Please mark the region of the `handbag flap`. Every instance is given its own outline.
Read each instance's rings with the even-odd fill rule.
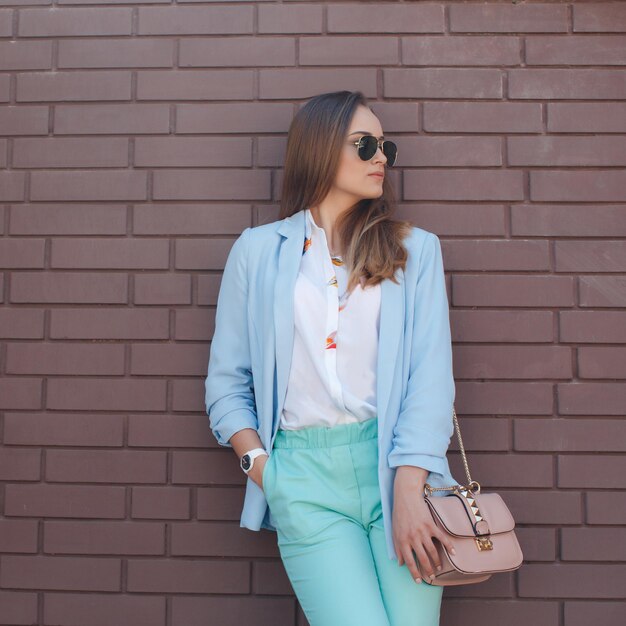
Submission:
[[[450,534],[463,537],[476,537],[473,524],[482,519],[486,521],[488,526],[488,533],[493,534],[504,533],[514,530],[515,522],[506,504],[498,493],[488,493],[472,494],[471,498],[474,500],[474,506],[467,502],[466,498],[455,493],[444,496],[433,497],[426,495],[425,500],[441,523]],[[483,533],[483,529],[477,532]],[[474,508],[475,518],[472,508]]]

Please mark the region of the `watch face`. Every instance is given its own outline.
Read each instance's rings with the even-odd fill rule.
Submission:
[[[250,455],[249,454],[245,454],[242,458],[241,463],[242,469],[246,470],[250,469],[251,465]]]

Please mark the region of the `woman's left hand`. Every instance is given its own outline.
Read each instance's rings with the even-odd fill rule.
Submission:
[[[437,549],[433,542],[433,537],[437,539],[453,554],[454,550],[451,540],[435,523],[423,496],[425,480],[428,473],[425,469],[410,466],[401,466],[397,468],[394,484],[394,503],[392,516],[393,538],[399,566],[406,564],[416,582],[421,582],[420,570],[429,577],[433,576],[436,569],[440,569],[441,564]],[[417,556],[419,567],[416,563],[413,550]]]

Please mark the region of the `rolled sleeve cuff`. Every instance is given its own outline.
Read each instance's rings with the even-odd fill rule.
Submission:
[[[404,465],[419,467],[424,469],[430,472],[438,474],[443,477],[446,472],[446,464],[445,459],[429,455],[422,454],[396,453],[392,452],[389,456],[389,468],[395,468]]]
[[[219,426],[213,428],[213,433],[217,441],[220,446],[233,448],[229,442],[230,438],[237,432],[246,428],[257,430],[258,426],[256,416],[254,412],[247,409],[234,409],[223,416],[219,421]]]

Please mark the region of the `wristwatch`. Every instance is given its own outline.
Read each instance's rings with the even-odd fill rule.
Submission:
[[[247,474],[252,470],[256,457],[264,454],[265,455],[269,456],[267,452],[264,448],[255,448],[245,453],[242,457],[240,461],[240,465],[242,470]]]

